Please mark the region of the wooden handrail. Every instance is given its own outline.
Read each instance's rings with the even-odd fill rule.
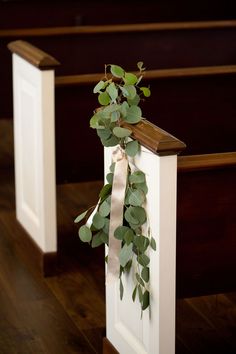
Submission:
[[[60,63],[54,58],[50,55],[41,50],[27,42],[21,40],[17,40],[8,44],[8,47],[11,52],[17,54],[24,59],[33,65],[41,70],[47,70],[54,67],[58,66]]]
[[[226,20],[222,21],[203,21],[181,22],[150,23],[128,24],[105,25],[73,26],[56,27],[36,28],[28,28],[8,29],[0,30],[0,38],[8,37],[25,37],[50,36],[73,35],[98,34],[107,33],[141,32],[160,31],[183,30],[207,29],[232,28],[236,28],[236,20]]]
[[[178,171],[181,172],[186,172],[199,170],[214,169],[236,166],[236,152],[227,152],[225,153],[204,154],[200,155],[178,156]]]
[[[222,65],[220,66],[197,67],[183,68],[164,69],[154,70],[149,70],[145,71],[144,75],[144,79],[152,80],[159,79],[163,79],[183,77],[206,76],[227,75],[236,74],[236,65]],[[69,75],[67,76],[57,76],[55,79],[55,83],[56,87],[78,85],[76,86],[85,85],[91,85],[96,83],[100,80],[104,78],[104,73],[94,73],[92,74]],[[134,72],[137,74],[139,72]]]
[[[139,143],[154,153],[161,156],[170,155],[179,153],[186,148],[186,145],[181,141],[176,138],[172,135],[158,127],[152,123],[145,119],[143,119],[138,124],[132,125],[127,123],[123,123],[122,126],[128,128],[133,131],[131,136],[135,139],[139,141]]]

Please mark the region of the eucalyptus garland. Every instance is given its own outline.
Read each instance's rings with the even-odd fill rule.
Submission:
[[[146,197],[148,190],[145,174],[136,167],[131,164],[131,160],[139,153],[140,149],[139,142],[130,138],[132,132],[129,128],[124,127],[124,123],[135,124],[142,120],[142,112],[139,106],[140,101],[151,95],[150,87],[140,85],[143,75],[145,69],[142,62],[138,62],[137,66],[139,70],[137,74],[125,72],[123,68],[117,65],[110,64],[105,66],[105,74],[104,79],[98,82],[92,91],[98,95],[98,101],[100,106],[94,113],[90,120],[90,127],[96,130],[103,146],[108,147],[119,145],[125,152],[128,157],[128,171],[123,212],[123,224],[116,228],[114,235],[115,238],[121,241],[121,248],[119,256],[120,266],[120,273],[119,277],[120,285],[120,298],[123,299],[124,288],[122,280],[123,274],[130,272],[132,265],[134,270],[134,289],[132,295],[133,302],[138,297],[142,310],[148,309],[150,296],[149,291],[149,248],[156,250],[156,244],[154,238],[151,237],[149,226],[144,227],[148,231],[143,235],[144,224],[148,225],[147,214],[145,208]],[[112,162],[109,172],[106,176],[107,183],[104,185],[99,194],[99,199],[95,212],[93,216],[91,225],[87,225],[87,219],[95,209],[95,205],[81,214],[75,219],[75,223],[79,223],[84,219],[84,225],[80,226],[78,233],[81,241],[89,243],[93,248],[105,244],[109,246],[109,229],[112,186],[115,164]]]

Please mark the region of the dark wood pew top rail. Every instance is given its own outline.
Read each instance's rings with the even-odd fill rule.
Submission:
[[[225,152],[227,153],[222,153],[194,155],[178,156],[178,172],[188,172],[200,170],[215,169],[231,167],[236,167],[236,152]]]
[[[179,153],[186,148],[186,144],[176,138],[172,135],[158,127],[152,123],[145,119],[143,119],[138,123],[134,125],[129,124],[124,122],[123,126],[132,130],[132,138],[138,140],[140,144],[147,148],[149,150],[158,155],[163,156],[174,154],[178,154]]]
[[[218,66],[197,67],[183,68],[163,69],[153,70],[149,70],[145,71],[144,75],[144,79],[150,80],[163,79],[173,78],[190,77],[214,76],[219,75],[232,75],[236,74],[236,65],[222,65]],[[57,76],[55,79],[55,83],[56,87],[79,85],[90,85],[95,84],[103,78],[104,78],[104,73],[92,73],[90,74],[69,75],[63,76]],[[135,73],[138,74],[138,72]]]
[[[33,65],[41,70],[47,70],[51,68],[55,67],[61,64],[55,59],[55,58],[34,46],[29,43],[25,41],[19,40],[18,40],[8,44],[8,47],[11,52],[16,54],[18,55]]]
[[[50,36],[73,35],[99,34],[106,33],[143,32],[160,31],[183,30],[210,29],[232,28],[236,28],[236,20],[226,20],[222,21],[204,21],[182,22],[149,23],[129,24],[102,25],[72,26],[57,27],[35,28],[30,28],[8,29],[0,30],[0,38],[9,37],[25,37]]]

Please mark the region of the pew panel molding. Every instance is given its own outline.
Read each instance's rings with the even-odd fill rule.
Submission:
[[[40,260],[42,272],[45,275],[50,273],[49,267],[53,273],[53,264],[56,259],[57,245],[56,197],[55,166],[55,144],[54,89],[54,66],[58,63],[45,53],[22,41],[17,41],[9,45],[13,59],[13,83],[14,105],[14,134],[15,168],[16,206],[16,215],[17,219],[29,235],[28,252],[34,249],[34,253],[37,254],[35,261]]]

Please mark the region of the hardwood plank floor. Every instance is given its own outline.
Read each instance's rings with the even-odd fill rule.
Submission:
[[[98,248],[93,250],[79,242],[77,235],[77,226],[73,224],[73,220],[77,214],[89,205],[96,203],[97,193],[101,186],[101,182],[87,183],[58,186],[57,194],[58,202],[60,262],[58,275],[43,279],[33,268],[27,258],[19,249],[20,235],[24,230],[15,222],[14,197],[14,187],[13,174],[6,170],[0,169],[0,354],[20,353],[25,354],[35,353],[59,354],[80,353],[102,353],[102,338],[105,334],[105,311],[103,250]],[[214,352],[216,354],[232,354],[236,352],[236,293],[230,293],[177,300],[176,325],[176,354],[202,354]]]

